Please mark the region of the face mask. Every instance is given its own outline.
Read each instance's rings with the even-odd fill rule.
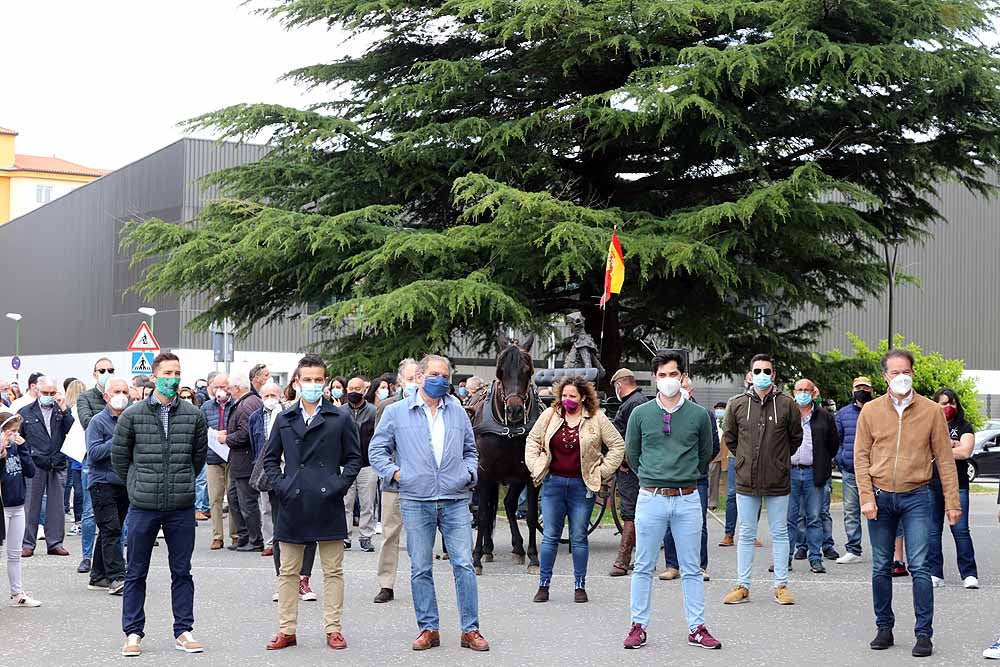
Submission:
[[[681,390],[681,384],[679,379],[667,377],[669,378],[661,378],[657,380],[657,390],[663,395],[668,398],[671,398],[677,395]]]
[[[299,388],[299,392],[302,399],[308,403],[316,403],[323,397],[323,385],[320,383],[302,383]]]
[[[169,399],[176,397],[180,384],[180,378],[173,377],[175,378],[156,378],[156,390],[163,396]]]
[[[339,400],[343,397],[343,389],[339,388],[331,388],[331,394],[332,398]]]
[[[111,378],[113,373],[99,373],[97,379],[97,384],[102,387],[105,387]]]
[[[853,392],[853,398],[857,403],[864,404],[872,400],[873,396],[872,391],[862,390],[858,390]]]
[[[725,413],[725,409],[716,409],[714,412],[717,419],[721,419],[724,418]]]
[[[409,382],[405,384],[403,392],[404,397],[410,397],[414,395],[417,391],[419,389],[419,385],[415,382]]]
[[[687,390],[683,388],[682,387],[680,392],[684,400],[689,400],[690,398],[690,392]]]
[[[377,391],[376,395],[378,400],[382,401],[387,399],[389,395],[389,390],[386,388],[382,388]]]
[[[753,383],[754,387],[760,390],[766,390],[772,386],[772,377],[762,372],[753,376]]]
[[[225,390],[221,390],[216,391],[215,395],[217,402],[222,403],[228,402],[229,397],[229,393]]]
[[[946,420],[950,422],[954,419],[957,414],[957,408],[952,405],[946,405],[943,409]]]
[[[40,395],[38,400],[41,406],[46,407],[52,407],[55,403],[55,397],[51,396]]]
[[[795,402],[801,407],[805,407],[809,405],[813,401],[812,397],[809,393],[803,392],[796,392],[794,398]]]
[[[468,394],[468,390],[464,387],[459,387],[457,391],[458,395],[462,397],[466,397]]]
[[[280,406],[280,400],[273,398],[267,398],[263,402],[265,409],[272,412]]]
[[[910,375],[900,374],[893,378],[889,383],[889,387],[892,392],[898,396],[905,396],[911,391],[913,383],[913,379]]]
[[[450,380],[442,376],[425,377],[423,388],[424,392],[431,398],[440,398],[446,395],[450,388]]]
[[[120,411],[125,409],[128,404],[128,396],[123,394],[115,394],[111,399],[109,403],[112,409]]]
[[[577,401],[572,399],[562,399],[561,403],[564,411],[571,414],[577,412],[581,404]]]
[[[347,395],[348,401],[353,404],[358,404],[362,402],[364,397],[362,393],[358,392],[349,392]]]

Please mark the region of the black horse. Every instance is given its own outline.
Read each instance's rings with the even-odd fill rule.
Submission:
[[[535,338],[530,334],[522,345],[502,335],[497,339],[500,350],[497,360],[496,379],[492,382],[483,400],[471,410],[479,457],[477,532],[473,561],[476,573],[482,575],[482,560],[493,561],[493,535],[498,509],[500,484],[508,485],[504,505],[511,531],[513,561],[524,565],[526,555],[516,516],[519,496],[527,487],[528,573],[536,574],[539,566],[536,537],[538,529],[539,490],[533,484],[524,461],[526,437],[541,412],[539,400],[531,381],[534,369],[530,352]]]

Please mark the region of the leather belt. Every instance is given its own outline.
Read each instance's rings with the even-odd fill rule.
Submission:
[[[813,466],[810,464],[811,465],[792,464],[793,469],[794,468],[801,469],[812,469]]]
[[[651,493],[658,495],[672,497],[687,495],[696,492],[696,486],[689,486],[691,487],[676,488],[641,487],[642,489]]]

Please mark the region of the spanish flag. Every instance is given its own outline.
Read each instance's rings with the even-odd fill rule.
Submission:
[[[611,298],[611,294],[619,294],[623,285],[625,275],[624,258],[621,244],[617,236],[617,227],[613,232],[607,258],[606,267],[604,291],[603,295],[600,301],[600,307],[603,309]]]

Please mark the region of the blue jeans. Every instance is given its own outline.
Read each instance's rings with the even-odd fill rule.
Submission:
[[[736,498],[736,466],[735,457],[729,455],[728,459],[727,480],[727,496],[725,522],[725,527],[724,531],[726,535],[735,535],[738,514]]]
[[[969,489],[959,489],[959,494],[962,516],[958,523],[950,528],[955,544],[958,568],[962,579],[971,576],[979,578],[975,556],[975,552],[968,521],[969,511]],[[935,475],[930,485],[932,496],[932,509],[930,533],[930,543],[928,557],[928,566],[931,575],[944,579],[943,566],[942,537],[945,518],[944,495],[939,478]]]
[[[88,484],[89,478],[89,471],[87,467],[84,467],[81,474],[83,507],[81,528],[82,532],[82,558],[92,559],[95,545],[97,528],[92,504],[92,500]]]
[[[154,543],[161,528],[166,542],[171,582],[171,597],[174,622],[173,629],[175,637],[193,629],[194,582],[191,573],[191,560],[194,547],[196,525],[193,508],[171,511],[153,511],[140,509],[133,506],[128,509],[127,564],[122,609],[123,633],[144,636],[145,616],[146,582]]]
[[[844,526],[847,539],[846,550],[858,556],[862,555],[862,530],[859,493],[857,487],[855,473],[842,471]]]
[[[198,511],[208,513],[210,510],[210,502],[208,493],[207,472],[207,466],[203,466],[201,471],[196,478],[195,483],[195,494],[196,492],[195,509]]]
[[[651,594],[654,570],[658,559],[659,549],[664,534],[669,528],[675,538],[682,582],[684,610],[689,631],[693,631],[704,623],[704,585],[699,566],[699,537],[704,523],[701,501],[695,494],[667,497],[640,490],[637,502],[635,522],[636,534],[636,546],[635,567],[632,575],[630,611],[632,623],[638,623],[644,628],[648,627],[651,610]]]
[[[589,550],[587,531],[595,502],[595,495],[589,491],[581,477],[572,478],[549,475],[545,480],[541,489],[541,501],[544,524],[543,538],[540,553],[540,587],[549,587],[565,521],[568,517],[570,542],[574,573],[574,589],[585,589]]]
[[[755,550],[754,541],[756,537],[760,513],[762,505],[766,505],[768,522],[772,540],[772,553],[774,568],[774,587],[787,584],[789,551],[788,519],[789,496],[754,496],[737,494],[738,513],[742,518],[739,523],[739,538],[737,548],[738,572],[738,584],[749,589]],[[749,517],[756,517],[752,522]]]
[[[433,576],[433,551],[437,532],[440,528],[445,547],[449,555],[454,576],[462,633],[478,630],[478,593],[476,576],[472,564],[472,540],[471,517],[468,500],[421,501],[400,499],[401,513],[406,535],[407,551],[411,561],[411,593],[419,631],[439,631],[440,621]]]
[[[832,518],[830,513],[830,509],[832,492],[832,478],[828,478],[823,488],[820,509],[820,516],[822,527],[822,546],[823,550],[834,549],[835,544],[832,532]]]
[[[702,522],[700,564],[701,569],[708,570],[708,533],[706,517],[708,502],[708,478],[698,480],[697,486],[702,506]],[[663,540],[663,544],[666,567],[679,569],[675,546],[670,526],[668,526]]]
[[[790,470],[791,484],[791,492],[788,508],[788,532],[796,545],[806,544],[810,563],[822,562],[822,525],[820,517],[822,488],[815,486],[812,467],[800,468],[793,465]],[[800,514],[805,523],[805,535],[799,535]]]
[[[928,559],[932,505],[932,492],[929,485],[904,493],[893,493],[876,489],[877,519],[868,521],[869,533],[872,549],[872,577],[873,599],[877,628],[893,629],[895,620],[892,607],[893,590],[891,571],[897,527],[902,526],[907,560],[912,579],[912,595],[916,621],[914,634],[931,636],[934,606]]]

